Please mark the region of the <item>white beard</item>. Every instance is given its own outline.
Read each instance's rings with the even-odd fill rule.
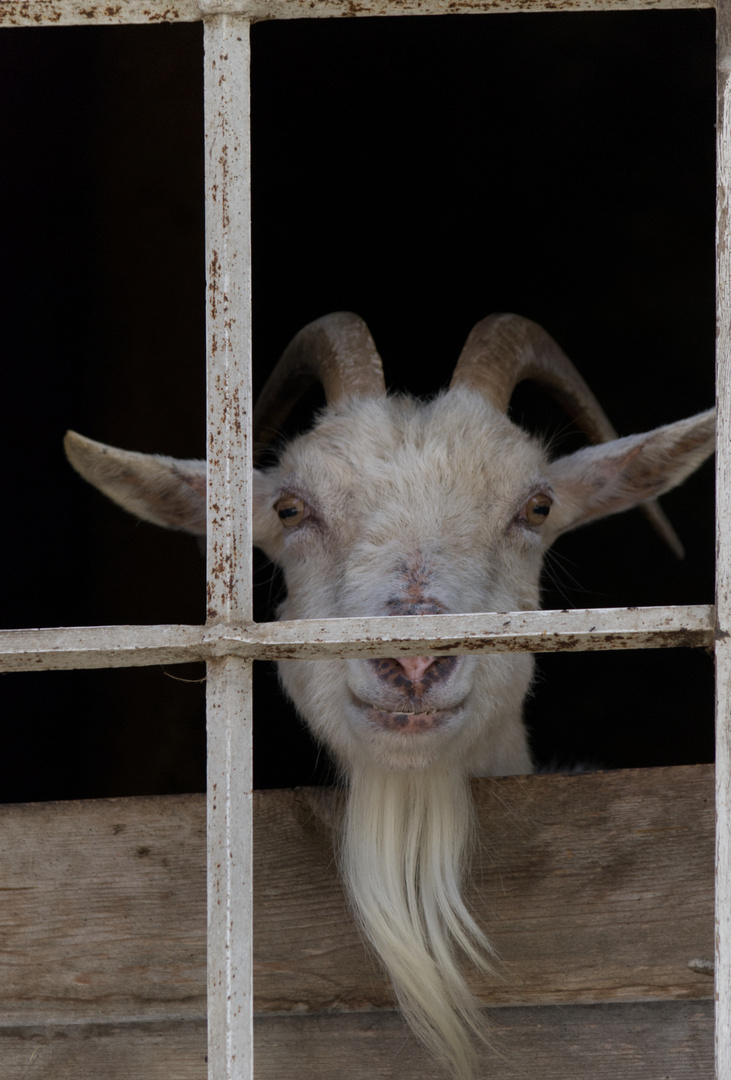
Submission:
[[[402,1013],[426,1048],[438,1057],[456,1079],[467,1080],[474,1075],[477,1058],[476,1043],[486,1044],[484,1021],[479,1004],[458,968],[460,954],[484,971],[493,971],[489,959],[495,953],[463,902],[460,888],[473,830],[473,809],[468,779],[456,770],[439,765],[423,770],[388,771],[363,762],[352,770],[342,841],[342,871],[358,921],[391,978]]]

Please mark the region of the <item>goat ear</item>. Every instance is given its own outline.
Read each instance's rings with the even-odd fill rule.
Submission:
[[[189,532],[202,537],[206,535],[206,462],[201,460],[183,460],[122,450],[94,441],[70,430],[66,435],[64,445],[68,459],[81,476],[126,510],[145,520],[167,528]],[[280,532],[276,515],[271,514],[272,484],[266,474],[255,469],[253,479],[253,512],[255,545],[275,546]]]
[[[687,478],[713,452],[715,445],[715,409],[696,416],[641,434],[586,448],[553,462],[547,472],[557,495],[549,520],[553,534],[557,535],[587,522],[624,510],[669,491]]]
[[[145,520],[167,528],[186,531],[203,537],[206,531],[206,462],[196,460],[183,460],[122,450],[99,443],[70,431],[65,435],[64,446],[68,459],[81,476],[126,510]]]

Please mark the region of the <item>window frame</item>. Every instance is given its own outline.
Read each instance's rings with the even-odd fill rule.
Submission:
[[[208,620],[205,626],[103,627],[0,631],[0,671],[134,666],[202,660],[207,662],[208,798],[208,941],[209,1079],[253,1079],[251,674],[253,659],[276,659],[279,654],[309,658],[383,655],[384,643],[401,654],[512,651],[585,650],[689,646],[716,648],[716,1077],[731,1080],[731,661],[731,495],[731,250],[728,221],[731,184],[731,0],[659,0],[652,8],[716,8],[718,42],[717,251],[717,328],[716,379],[719,414],[716,468],[717,522],[716,604],[706,605],[523,612],[310,621],[255,624],[252,616],[251,441],[251,295],[249,77],[251,24],[259,19],[494,12],[646,10],[641,0],[529,0],[366,0],[355,9],[349,0],[182,0],[171,7],[160,0],[129,0],[99,8],[81,0],[0,0],[0,25],[57,26],[204,20],[205,60],[208,479]]]

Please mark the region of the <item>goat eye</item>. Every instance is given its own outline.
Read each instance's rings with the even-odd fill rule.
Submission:
[[[525,519],[530,525],[539,526],[544,523],[551,509],[552,501],[550,497],[542,493],[531,498],[525,505],[523,511],[523,515]]]
[[[274,508],[278,515],[283,525],[287,528],[291,528],[295,527],[301,523],[305,516],[305,505],[302,500],[293,496],[285,496],[278,500]]]

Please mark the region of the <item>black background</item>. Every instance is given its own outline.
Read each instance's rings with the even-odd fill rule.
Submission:
[[[299,326],[333,309],[354,309],[369,321],[392,387],[428,395],[444,384],[471,325],[492,310],[513,310],[544,323],[586,376],[622,435],[705,409],[713,400],[714,298],[714,16],[706,10],[605,14],[559,14],[263,23],[252,29],[254,336],[257,387]],[[135,522],[85,485],[65,463],[60,444],[66,427],[126,448],[196,457],[204,452],[204,330],[202,25],[13,29],[0,33],[0,172],[3,514],[0,625],[7,627],[204,621],[204,568],[194,539]],[[9,674],[0,677],[0,802],[202,790],[205,783],[204,670],[195,666],[117,671]],[[710,761],[713,754],[713,667],[704,651],[654,651],[543,657],[528,716],[538,761],[586,761],[610,768]],[[544,604],[550,607],[713,602],[713,470],[710,464],[664,502],[688,550],[683,564],[663,549],[637,511],[563,538],[551,563]],[[257,670],[256,782],[261,787],[327,780],[327,764],[278,693],[272,668]],[[516,396],[512,415],[551,435],[567,427],[538,392],[523,387]],[[263,619],[279,586],[266,565],[257,568],[257,616]]]

